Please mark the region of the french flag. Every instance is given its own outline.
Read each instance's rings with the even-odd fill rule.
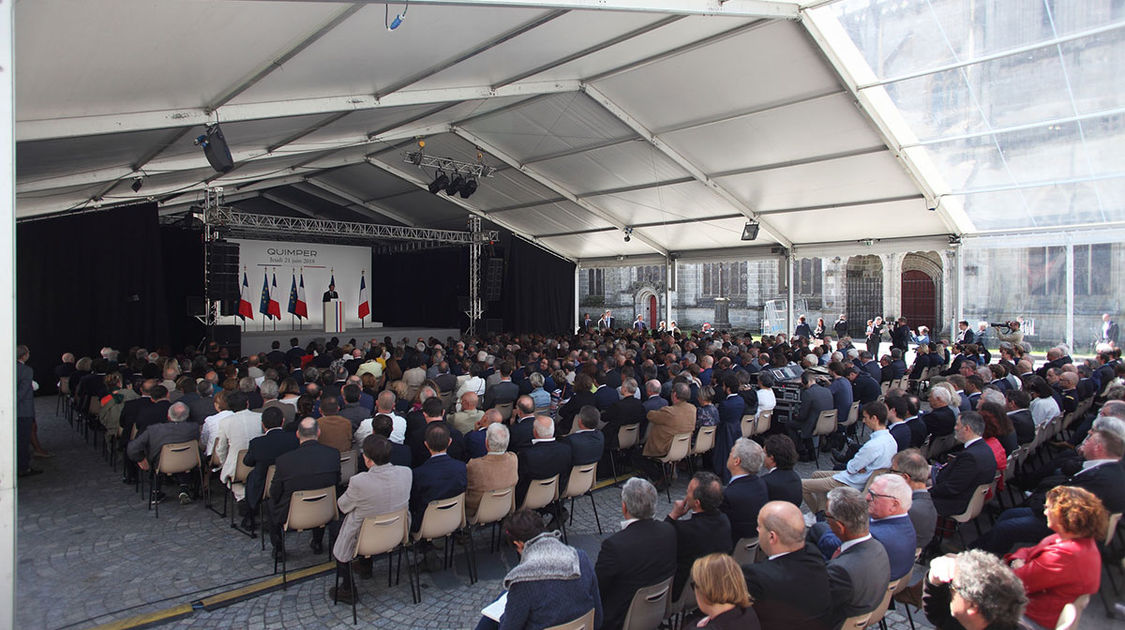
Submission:
[[[370,307],[368,293],[365,281],[365,277],[361,274],[361,283],[359,297],[358,315],[361,320],[370,316]]]
[[[249,286],[246,272],[244,270],[243,281],[240,288],[240,297],[238,311],[238,316],[245,320],[246,318],[253,319],[253,307],[248,298]]]
[[[272,285],[270,288],[269,295],[268,312],[271,317],[279,320],[281,317],[281,313],[280,304],[277,298],[277,291],[276,272],[274,272],[272,280]]]
[[[305,286],[303,278],[303,269],[302,269],[299,282],[296,305],[296,316],[308,319],[308,309],[305,294]]]

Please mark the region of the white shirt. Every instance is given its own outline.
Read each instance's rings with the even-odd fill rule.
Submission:
[[[262,435],[261,414],[248,410],[242,410],[229,415],[219,423],[217,452],[219,457],[223,462],[221,478],[224,482],[233,477],[237,467],[237,455],[240,450],[247,449],[251,439]]]
[[[760,416],[762,412],[776,408],[776,396],[772,389],[758,389],[756,392],[758,401],[757,416]]]
[[[231,410],[224,410],[205,418],[201,431],[201,439],[205,447],[205,452],[208,457],[212,455],[214,448],[214,441],[218,434],[218,428],[222,419],[233,414]]]
[[[1082,466],[1082,470],[1075,474],[1081,474],[1091,469],[1103,464],[1112,463],[1116,463],[1120,461],[1116,459],[1100,459],[1098,460],[1089,460],[1084,462]]]
[[[732,475],[729,481],[728,485],[738,479],[749,476],[748,472],[743,474],[736,475]]]
[[[383,413],[376,408],[375,415],[388,415],[392,420],[392,430],[389,440],[394,443],[403,445],[405,436],[406,422],[404,418],[393,413]],[[373,417],[364,419],[357,428],[353,436],[355,443],[361,444],[366,437],[372,434]]]
[[[844,542],[840,545],[839,550],[841,554],[850,548],[860,543],[870,539],[873,537],[869,534]]]

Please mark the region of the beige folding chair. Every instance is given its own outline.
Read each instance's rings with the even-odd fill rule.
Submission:
[[[674,470],[675,465],[687,457],[690,451],[692,433],[674,434],[667,454],[661,457],[654,458],[661,463],[664,482],[669,502],[671,502],[670,493],[670,487],[672,475],[670,471]]]
[[[744,415],[740,423],[742,437],[749,438],[757,434],[757,420],[754,415]]]
[[[665,618],[673,578],[669,577],[659,583],[638,589],[633,597],[624,622],[623,630],[655,630]]]
[[[755,425],[755,435],[764,435],[770,430],[772,421],[773,410],[771,409],[759,413]]]
[[[407,508],[401,510],[363,519],[360,527],[355,550],[347,565],[353,592],[358,590],[352,563],[358,557],[369,558],[385,554],[388,556],[387,587],[391,588],[391,578],[393,559],[390,554],[398,550],[398,569],[400,575],[402,559],[402,553],[409,540],[409,520]],[[408,562],[408,577],[414,603],[418,603],[419,597],[415,589],[415,574],[413,565]],[[356,597],[352,596],[353,624],[357,623],[356,604]],[[337,571],[334,592],[339,594],[339,574]]]
[[[358,473],[358,459],[359,457],[355,449],[347,452],[341,453],[340,457],[341,477],[341,485],[347,485],[351,477]]]
[[[836,431],[837,427],[837,410],[833,409],[820,412],[815,425],[813,435],[815,437],[830,435]]]
[[[447,568],[453,562],[452,543],[454,534],[464,529],[466,525],[465,506],[465,492],[454,497],[432,501],[428,505],[424,513],[418,531],[411,534],[413,543],[410,547],[412,556],[417,556],[417,544],[421,541],[431,541],[438,538],[445,538],[445,548],[443,556],[443,568]],[[469,568],[471,584],[476,582],[475,553],[472,536],[467,536],[469,547],[474,550],[470,556],[470,549],[466,549],[466,558]],[[420,603],[421,592],[419,587],[419,600],[415,603]]]
[[[732,553],[732,557],[740,566],[755,563],[759,545],[759,539],[756,537],[751,538],[741,538],[735,545]]]
[[[597,526],[600,535],[602,530],[596,508],[596,502],[591,494],[595,482],[597,462],[589,464],[577,465],[572,468],[565,490],[561,497],[562,501],[571,499],[570,519],[573,523],[575,498],[589,495]],[[566,533],[564,528],[564,540],[566,537]]]
[[[158,459],[150,474],[150,490],[154,497],[157,490],[157,482],[161,475],[169,476],[175,474],[186,473],[199,468],[200,482],[202,486],[202,470],[199,445],[198,439],[184,442],[172,443],[163,445]],[[149,500],[149,509],[155,508],[155,517],[159,518],[159,503]]]
[[[892,598],[895,593],[905,588],[912,576],[912,572],[909,572],[901,578],[893,581],[889,583],[885,594],[878,607],[871,613],[867,623],[869,626],[874,625],[882,621],[889,607]]]
[[[467,521],[475,530],[486,525],[492,525],[490,536],[490,554],[498,546],[497,527],[501,521],[514,511],[515,486],[511,486],[506,488],[484,492],[481,497],[476,513],[467,517]]]
[[[270,488],[276,472],[276,465],[271,464],[267,469],[262,499],[259,503],[259,534],[261,545],[261,549],[265,550],[265,538],[267,533],[266,528],[267,528],[266,511],[268,509],[268,502],[270,498]]]
[[[639,432],[639,424],[630,424],[619,427],[618,432],[618,447],[610,452],[611,468],[616,485],[618,479],[615,456],[617,452],[623,453],[628,450],[633,448],[638,444]]]
[[[320,489],[294,491],[291,496],[287,518],[282,525],[281,548],[281,558],[283,577],[283,590],[287,585],[287,573],[285,539],[285,534],[289,531],[295,531],[299,532],[325,526],[330,522],[338,518],[336,491],[336,486],[328,486]],[[277,557],[275,556],[274,573],[277,569]],[[332,548],[332,541],[330,536],[328,550]]]
[[[227,513],[226,499],[229,497],[231,502],[231,508],[229,512],[231,529],[232,528],[253,538],[256,533],[244,530],[235,523],[235,503],[234,486],[241,485],[244,491],[247,477],[253,468],[244,464],[243,461],[248,449],[240,449],[236,455],[236,468],[234,474],[226,483],[227,492],[224,496],[224,503],[223,514]]]
[[[858,402],[853,402],[849,409],[847,418],[841,426],[845,428],[854,424],[858,421],[859,415],[860,403]]]
[[[959,525],[972,521],[976,526],[978,532],[978,536],[981,535],[980,525],[975,521],[980,515],[983,510],[985,502],[985,498],[996,479],[987,484],[981,484],[974,489],[971,499],[966,509],[962,513],[948,517],[958,524],[955,528],[959,537],[961,538],[962,547],[964,547],[964,538],[960,531]]]
[[[558,500],[559,496],[558,488],[559,474],[546,479],[537,479],[531,481],[524,499],[519,509],[539,509],[547,507]]]
[[[592,608],[584,615],[572,621],[547,628],[544,630],[593,630],[595,617],[595,609]]]
[[[1077,628],[1082,614],[1091,599],[1091,594],[1084,594],[1071,603],[1065,605],[1056,623],[1055,630],[1073,630]]]
[[[688,460],[693,471],[695,469],[694,462],[694,457],[699,456],[702,464],[702,455],[712,450],[714,447],[716,436],[717,426],[705,426],[698,429],[694,443],[690,452]]]
[[[872,615],[872,613],[866,613],[847,618],[841,626],[841,630],[861,630],[867,626]]]

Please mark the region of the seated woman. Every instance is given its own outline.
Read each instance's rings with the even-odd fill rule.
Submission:
[[[698,628],[706,628],[710,630],[757,630],[760,626],[756,613],[751,606],[745,579],[738,564],[729,554],[712,553],[697,559],[692,565],[691,578],[694,588],[696,601],[701,613],[688,622]]]
[[[1005,430],[1001,418],[1007,421],[1010,436],[1014,436],[1014,429],[1009,418],[1002,408],[997,411],[999,405],[995,403],[984,403],[978,411],[985,421],[985,427],[983,437],[984,441],[992,450],[996,463],[996,469],[1000,476],[998,480],[996,490],[1001,492],[1004,488],[1003,483],[1003,474],[1007,466],[1007,452],[1000,438]],[[990,500],[994,494],[991,488],[984,499]]]
[[[1108,523],[1108,514],[1100,499],[1085,489],[1068,486],[1057,486],[1047,493],[1045,509],[1048,527],[1055,532],[1033,547],[1023,548],[1004,556],[1004,560],[1021,580],[1028,598],[1026,617],[1043,628],[1054,628],[1064,606],[1085,594],[1097,593],[1100,585],[1101,559],[1096,540],[1104,536]]]
[[[498,622],[484,615],[477,626],[477,630],[546,628],[578,619],[593,609],[595,614],[593,628],[599,628],[602,622],[602,606],[593,565],[584,551],[563,544],[557,531],[545,532],[542,517],[534,511],[523,509],[506,518],[502,526],[505,534],[520,555],[520,562],[504,577],[503,584],[508,590],[503,613]]]
[[[712,402],[714,398],[715,392],[714,388],[709,385],[700,388],[698,396],[699,405],[697,408],[696,429],[705,426],[714,426],[718,424],[719,420],[719,415],[718,408]]]
[[[762,372],[758,377],[757,406],[755,417],[760,417],[763,412],[768,411],[772,411],[776,406],[776,396],[772,389],[774,382],[772,375]]]

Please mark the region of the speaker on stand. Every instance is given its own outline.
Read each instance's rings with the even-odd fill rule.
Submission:
[[[239,298],[239,244],[220,240],[216,240],[207,243],[205,252],[207,263],[207,297],[213,301],[219,301],[221,305],[221,315],[228,316],[237,314]]]

